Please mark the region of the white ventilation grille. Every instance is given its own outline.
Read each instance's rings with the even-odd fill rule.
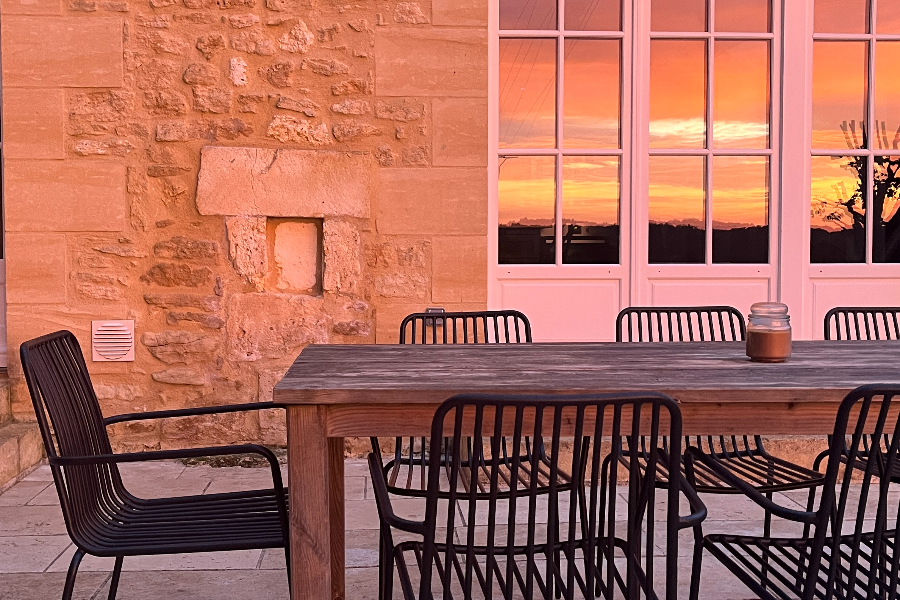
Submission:
[[[135,361],[134,334],[134,320],[122,320],[120,321],[92,321],[92,357],[94,362],[105,361]]]

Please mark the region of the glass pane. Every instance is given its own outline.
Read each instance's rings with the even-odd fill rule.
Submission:
[[[770,16],[771,6],[770,0],[716,0],[715,9],[715,31],[720,32],[771,32],[771,20]]]
[[[769,171],[768,156],[715,156],[713,160],[712,215],[712,258],[714,263],[769,263],[768,191]]]
[[[651,9],[651,30],[662,32],[684,32],[707,31],[707,0],[652,0]]]
[[[760,149],[769,147],[769,83],[770,79],[769,64],[769,41],[727,41],[717,40],[714,47],[715,57],[713,124],[714,148],[745,148]]]
[[[886,42],[878,41],[876,45],[875,104],[876,142],[872,147],[880,149],[890,149],[897,150],[900,143],[900,79],[897,75],[897,67],[900,63],[900,42]]]
[[[814,9],[814,33],[866,33],[868,29],[868,0],[815,0]]]
[[[865,262],[865,208],[863,195],[866,166],[866,157],[826,156],[813,156],[812,161],[812,170],[811,240],[810,263],[842,263]]]
[[[567,0],[565,7],[565,26],[566,30],[590,31],[621,31],[621,0]]]
[[[555,264],[555,157],[539,157],[507,156],[500,159],[498,199],[499,245],[499,264]]]
[[[555,148],[556,62],[556,41],[552,39],[500,39],[499,147],[504,148],[512,147],[525,148]]]
[[[650,264],[669,263],[705,263],[705,158],[701,156],[650,156],[649,161],[649,258]]]
[[[620,94],[620,42],[616,40],[567,40],[565,44],[564,75],[564,147],[569,148],[619,148]]]
[[[619,264],[619,158],[614,156],[602,157],[570,157],[563,157],[562,258],[563,264]]]
[[[897,213],[900,208],[900,157],[875,156],[875,161],[873,193],[873,216],[875,220],[873,227],[872,249],[873,253],[872,260],[877,263],[895,263],[900,262],[900,218]]]
[[[876,29],[877,33],[892,34],[900,34],[900,0],[879,0],[876,18]]]
[[[815,41],[814,46],[813,76],[812,148],[833,149],[854,149],[863,147],[865,134],[863,133],[866,111],[867,43],[854,41],[847,42]]]
[[[556,0],[500,0],[499,12],[500,16],[500,30],[555,30],[557,25],[557,11]]]
[[[706,42],[702,40],[658,40],[651,40],[650,91],[650,147],[655,148],[705,148],[706,126],[705,122],[706,104]]]

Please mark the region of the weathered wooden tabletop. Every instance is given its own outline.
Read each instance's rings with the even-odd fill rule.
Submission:
[[[744,343],[593,343],[430,346],[408,345],[312,345],[302,352],[274,391],[275,402],[289,404],[435,403],[461,392],[517,392],[524,393],[607,392],[651,390],[667,392],[681,402],[730,401],[774,402],[839,401],[849,390],[866,383],[900,383],[900,341],[795,341],[790,361],[778,364],[753,363],[746,357]]]

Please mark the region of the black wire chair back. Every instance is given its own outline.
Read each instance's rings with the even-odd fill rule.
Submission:
[[[99,406],[80,347],[74,335],[69,332],[59,332],[24,343],[21,347],[22,363],[44,444],[49,459],[69,534],[77,544],[90,547],[96,526],[102,526],[108,516],[104,509],[127,495],[117,465],[113,463],[82,464],[62,466],[53,463],[56,458],[101,456],[112,454],[112,449]]]
[[[824,319],[824,340],[895,340],[900,339],[900,307],[837,307],[828,311]]]
[[[681,478],[658,500],[655,482],[658,466],[677,473],[680,454],[681,415],[675,401],[660,393],[619,395],[539,396],[464,395],[449,399],[438,410],[432,423],[425,516],[421,522],[395,516],[380,463],[374,453],[369,459],[382,527],[381,599],[392,598],[396,572],[404,599],[501,598],[618,598],[637,599],[677,598],[678,530],[698,524],[705,516],[705,508]],[[643,435],[654,441],[664,434],[674,435],[673,453],[666,457],[652,444],[647,465],[639,465],[635,455],[623,464],[618,445],[601,442],[607,436],[622,436],[634,440]],[[546,446],[545,466],[533,455],[529,466],[518,458],[527,438]],[[465,439],[487,450],[479,457],[486,469],[466,469]],[[688,494],[693,513],[681,519],[678,510],[680,493]],[[557,484],[560,472],[576,473],[580,485],[562,487]],[[415,541],[393,542],[393,531],[398,530],[417,535]],[[661,523],[654,520],[657,501],[666,503]],[[667,549],[663,564],[653,565],[659,546]],[[547,467],[543,478],[522,474],[523,469],[533,471]],[[510,471],[503,467],[504,456],[514,456]],[[628,490],[616,486],[627,472]],[[665,581],[665,594],[653,587]]]
[[[530,323],[524,314],[515,310],[501,310],[499,311],[484,311],[433,313],[413,313],[404,318],[401,324],[399,340],[401,344],[449,344],[524,343],[532,343],[532,336]]]
[[[824,340],[846,340],[850,341],[873,340],[900,340],[900,323],[898,319],[900,307],[837,307],[828,311],[824,319]],[[877,442],[869,435],[864,435],[861,441],[862,446],[856,458],[857,468],[864,469],[868,454],[875,446],[887,444],[886,438]],[[814,465],[817,470],[829,451],[824,451],[817,458]],[[891,474],[895,481],[900,481],[900,464],[898,470]],[[846,461],[850,455],[846,452],[842,459]]]
[[[617,341],[645,342],[745,341],[746,332],[744,317],[737,309],[727,306],[698,306],[694,307],[632,307],[622,310],[617,317]],[[766,453],[760,436],[697,436],[684,439],[684,446],[693,445],[710,455],[739,467],[743,478],[757,486],[763,486],[775,491],[797,487],[799,481],[805,481],[811,474],[808,469],[801,469],[789,462],[776,460]],[[734,488],[724,483],[713,473],[698,464],[694,474],[697,491],[711,493],[738,493]],[[640,455],[646,454],[647,443],[643,443],[636,449]],[[665,485],[667,473],[660,473],[660,484]],[[664,449],[668,451],[668,440],[663,439]],[[765,463],[760,465],[758,459]]]
[[[817,508],[804,511],[777,505],[750,490],[745,490],[755,501],[782,518],[804,524],[804,535],[794,538],[758,538],[724,535],[707,535],[706,547],[762,599],[783,598],[853,600],[895,600],[900,598],[900,517],[899,489],[886,474],[894,473],[900,464],[900,404],[897,400],[900,385],[879,385],[858,387],[844,399],[837,414],[824,481]],[[866,450],[864,444],[866,436],[883,441]],[[864,452],[870,459],[863,461],[853,460]],[[841,460],[846,452],[850,461]]]
[[[443,313],[413,313],[403,319],[400,329],[400,344],[419,345],[493,344],[532,343],[531,325],[525,314],[515,310],[478,311]],[[426,438],[399,438],[395,438],[394,459],[385,465],[390,491],[396,494],[418,497],[424,496],[427,485],[426,477],[428,457]],[[469,440],[464,442],[465,468],[478,467],[479,453],[484,451]],[[542,448],[535,448],[527,438],[523,447],[525,461],[522,470],[526,470],[533,452],[537,451],[539,457]],[[373,449],[377,454],[381,449],[377,438],[372,438]],[[569,474],[561,472],[562,483],[569,483]],[[503,463],[508,468],[512,457],[506,456]]]
[[[718,341],[744,341],[746,332],[744,316],[736,309],[728,306],[704,306],[702,307],[630,307],[622,310],[616,318],[616,342],[685,342]]]

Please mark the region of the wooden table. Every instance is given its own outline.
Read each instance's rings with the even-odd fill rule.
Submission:
[[[795,342],[791,361],[781,364],[751,363],[744,354],[744,343],[640,344],[556,344],[456,346],[416,346],[360,345],[307,347],[274,390],[275,403],[287,405],[289,482],[291,498],[291,545],[292,599],[321,600],[344,598],[344,532],[343,437],[428,435],[432,416],[440,402],[459,392],[549,393],[654,390],[666,392],[681,402],[684,434],[825,434],[832,431],[838,402],[852,389],[866,383],[900,382],[900,341],[882,342]]]

